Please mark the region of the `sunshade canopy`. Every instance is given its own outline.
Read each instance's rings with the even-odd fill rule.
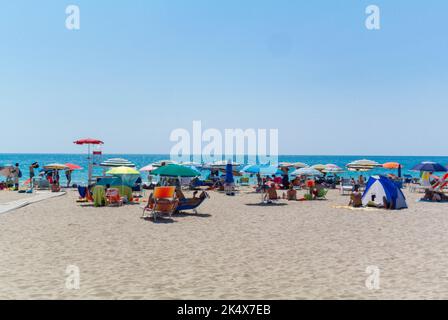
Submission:
[[[49,164],[44,166],[43,169],[46,170],[65,170],[69,169],[65,164],[55,163],[51,164]]]
[[[428,162],[430,161],[426,162],[423,162],[413,167],[412,170],[416,171],[433,172],[444,172],[448,171],[448,169],[444,166],[438,163],[434,162]]]
[[[82,170],[83,168],[78,165],[70,163],[66,163],[65,166],[70,170]]]
[[[84,138],[86,139],[81,139],[73,142],[78,145],[91,144],[95,145],[104,144],[104,142],[100,140],[96,139],[88,138]]]
[[[386,163],[382,164],[383,168],[388,169],[398,169],[401,165],[400,163],[396,162],[388,162]]]
[[[310,167],[319,171],[325,170],[326,168],[327,167],[323,164],[317,164],[313,165]]]
[[[140,169],[139,171],[144,172],[151,172],[156,169],[158,168],[151,164],[148,165]]]
[[[170,164],[160,167],[153,171],[152,172],[153,175],[156,175],[170,177],[196,177],[200,175],[198,171],[188,167],[175,164]]]
[[[291,173],[291,175],[300,176],[322,176],[323,174],[319,171],[313,168],[300,168]]]
[[[305,163],[299,162],[295,162],[297,163],[293,163],[293,167],[295,167],[297,169],[309,167],[309,165]]]
[[[368,171],[381,166],[378,162],[372,160],[362,159],[363,160],[358,160],[350,163],[345,167],[347,167],[349,171]]]
[[[340,173],[344,172],[344,170],[338,166],[333,164],[327,164],[326,166],[325,164],[325,169],[321,171],[325,173],[334,173],[332,174]]]
[[[135,164],[125,159],[119,158],[111,158],[113,159],[109,159],[101,163],[100,166],[105,167],[129,167],[134,168],[135,166]]]
[[[123,166],[121,167],[117,167],[110,170],[106,172],[106,174],[113,175],[139,175],[140,173],[136,170],[133,168]]]
[[[275,166],[267,164],[255,164],[253,165],[248,165],[244,167],[241,171],[243,173],[255,174],[266,175],[272,175],[276,174],[280,172],[277,166]]]

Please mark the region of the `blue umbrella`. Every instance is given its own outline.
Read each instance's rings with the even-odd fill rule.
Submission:
[[[255,164],[253,165],[248,165],[244,167],[241,171],[243,173],[255,174],[259,173],[261,175],[266,175],[264,176],[277,174],[280,172],[281,174],[281,170],[279,170],[277,166],[273,166],[268,164],[261,164],[259,165]]]
[[[446,167],[438,163],[434,162],[423,162],[413,167],[412,170],[416,171],[429,172],[447,172],[448,170]]]
[[[226,171],[225,182],[228,184],[233,184],[234,182],[233,172],[233,168],[232,164],[228,163],[226,166]]]

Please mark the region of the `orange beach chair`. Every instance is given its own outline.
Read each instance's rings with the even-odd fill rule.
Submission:
[[[175,186],[169,186],[167,187],[156,187],[153,192],[150,196],[147,204],[143,211],[143,217],[147,217],[146,212],[150,212],[156,222],[157,215],[167,215],[171,218],[172,214],[175,212],[178,205],[178,200],[175,196]]]
[[[115,204],[119,206],[123,205],[123,201],[119,193],[119,190],[115,188],[109,188],[106,193],[107,204],[110,205]]]

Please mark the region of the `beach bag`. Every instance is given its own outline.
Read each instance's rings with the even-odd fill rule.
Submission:
[[[22,178],[22,173],[20,169],[19,168],[18,177],[18,178]]]

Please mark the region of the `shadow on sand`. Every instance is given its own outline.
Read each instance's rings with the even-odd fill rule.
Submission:
[[[289,204],[285,203],[267,203],[259,202],[261,203],[256,203],[244,204],[247,206],[252,206],[269,207],[286,206]]]

